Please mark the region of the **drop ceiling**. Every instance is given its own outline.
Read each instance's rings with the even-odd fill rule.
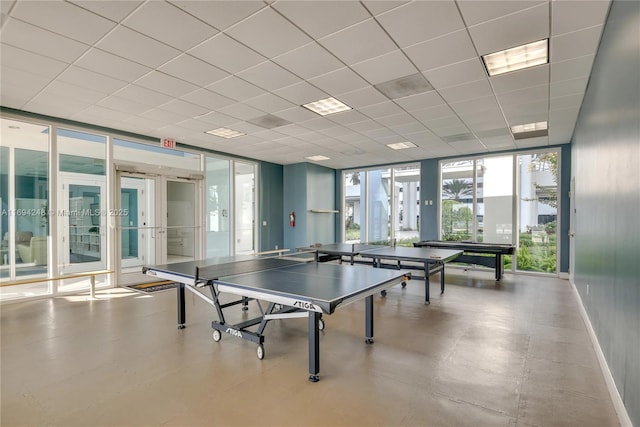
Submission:
[[[609,0],[501,1],[196,1],[1,0],[1,106],[159,138],[172,138],[183,144],[279,164],[301,163],[312,155],[330,158],[317,163],[336,169],[563,144],[570,142],[609,7]],[[548,37],[550,63],[489,78],[480,56]],[[352,110],[322,117],[301,106],[331,96],[350,106]],[[548,136],[514,139],[510,126],[548,121]],[[204,133],[223,126],[246,135],[228,139]],[[412,142],[413,148],[392,151],[386,144]]]

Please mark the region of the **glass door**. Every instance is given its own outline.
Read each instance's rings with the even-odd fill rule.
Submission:
[[[121,177],[120,182],[120,206],[119,211],[121,215],[119,217],[120,254],[121,268],[128,270],[134,268],[136,270],[144,264],[147,258],[148,248],[148,237],[147,224],[149,217],[149,208],[146,195],[149,193],[144,189],[149,186],[146,179],[133,177]]]
[[[196,182],[184,180],[166,180],[166,216],[162,225],[162,229],[158,231],[160,238],[159,242],[160,247],[161,263],[169,263],[194,260],[198,252],[197,244],[199,244],[197,222],[196,213],[199,211],[196,198]]]
[[[62,198],[59,205],[63,207],[63,211],[59,212],[60,228],[62,232],[62,238],[58,240],[61,274],[76,272],[105,269],[106,265],[106,228],[108,216],[105,200],[105,182],[104,177],[60,172],[61,190],[58,196]],[[62,285],[58,290],[63,291],[71,290]]]

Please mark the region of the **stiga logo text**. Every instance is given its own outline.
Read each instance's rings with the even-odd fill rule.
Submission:
[[[301,301],[297,301],[294,303],[294,307],[301,308],[308,310],[317,310],[315,306],[312,304],[307,302]]]
[[[238,330],[230,328],[227,328],[225,332],[229,334],[237,337],[242,338],[242,333]]]

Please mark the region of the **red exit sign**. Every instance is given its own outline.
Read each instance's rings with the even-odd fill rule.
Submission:
[[[175,147],[175,139],[165,138],[161,140],[161,146],[164,148],[174,149]]]

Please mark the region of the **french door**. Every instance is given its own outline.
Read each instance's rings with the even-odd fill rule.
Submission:
[[[194,260],[199,257],[201,249],[200,226],[201,219],[199,213],[201,204],[198,196],[201,181],[140,173],[119,172],[117,173],[118,193],[117,209],[121,214],[116,223],[118,240],[118,283],[123,284],[140,283],[150,281],[148,277],[142,274],[142,266]]]
[[[106,230],[109,213],[106,209],[105,192],[105,176],[64,172],[60,172],[59,205],[62,209],[57,216],[59,221],[59,228],[62,232],[62,238],[57,240],[60,261],[59,265],[60,273],[65,274],[85,271],[105,269],[106,265]]]

